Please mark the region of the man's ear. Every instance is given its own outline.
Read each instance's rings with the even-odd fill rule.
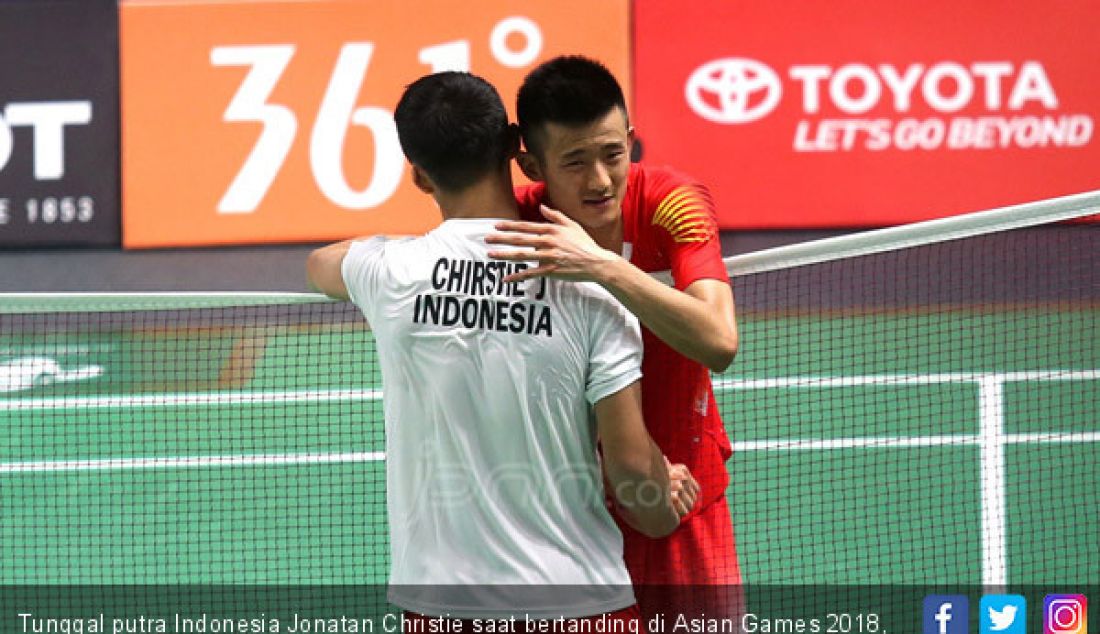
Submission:
[[[630,127],[628,130],[627,141],[628,155],[630,158],[631,163],[639,163],[643,158],[644,150],[642,142],[636,135],[634,127]]]
[[[507,155],[510,160],[517,157],[521,150],[521,137],[518,125],[513,123],[508,125],[507,130]]]
[[[416,165],[412,165],[412,179],[417,188],[429,195],[434,194],[436,188],[434,184],[424,171]]]
[[[516,158],[517,162],[521,170],[531,181],[538,182],[544,180],[540,162],[534,154],[528,151],[521,151]]]

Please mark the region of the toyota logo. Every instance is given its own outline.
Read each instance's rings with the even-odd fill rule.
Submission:
[[[689,105],[700,116],[710,121],[723,124],[737,124],[751,122],[766,116],[775,108],[781,98],[782,86],[779,77],[771,68],[761,62],[744,58],[724,58],[709,62],[699,67],[689,78],[685,87],[685,95]]]

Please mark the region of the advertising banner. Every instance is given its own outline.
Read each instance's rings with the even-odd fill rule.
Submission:
[[[119,191],[118,34],[117,9],[113,0],[61,0],[52,2],[0,2],[0,247],[27,247],[43,245],[118,245],[120,237]]]
[[[635,123],[648,162],[670,164],[701,179],[713,189],[723,228],[853,227],[889,225],[1100,189],[1100,143],[1095,126],[1100,115],[1100,87],[1094,66],[1100,55],[1100,4],[1086,0],[1014,3],[900,2],[872,3],[844,0],[830,3],[702,0],[688,3],[640,0],[634,3]]]
[[[629,0],[536,2],[482,0],[476,6],[444,0],[345,0],[202,3],[130,1],[121,4],[122,55],[124,247],[131,248],[191,245],[325,241],[379,233],[420,233],[441,222],[433,201],[413,186],[398,141],[391,113],[404,87],[420,76],[438,70],[468,70],[494,83],[512,113],[515,93],[526,73],[541,61],[563,53],[583,53],[602,60],[629,86]]]

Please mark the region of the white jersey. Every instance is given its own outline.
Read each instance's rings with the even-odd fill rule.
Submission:
[[[421,238],[397,239],[375,238],[353,244],[343,261],[343,277],[353,302],[360,307],[375,333],[383,380],[388,482],[387,506],[391,537],[390,601],[406,609],[432,616],[471,617],[513,615],[543,618],[595,615],[627,607],[635,601],[622,557],[622,536],[607,509],[596,447],[596,428],[591,405],[640,379],[641,339],[638,323],[608,292],[595,284],[539,279],[520,284],[503,284],[502,277],[524,265],[490,260],[484,239],[497,221],[486,219],[451,219]],[[502,592],[509,585],[517,594]]]

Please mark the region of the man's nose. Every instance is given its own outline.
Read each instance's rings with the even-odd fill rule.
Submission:
[[[611,185],[611,181],[610,174],[606,167],[600,162],[596,162],[592,170],[590,170],[587,187],[590,191],[604,193],[610,189]]]

